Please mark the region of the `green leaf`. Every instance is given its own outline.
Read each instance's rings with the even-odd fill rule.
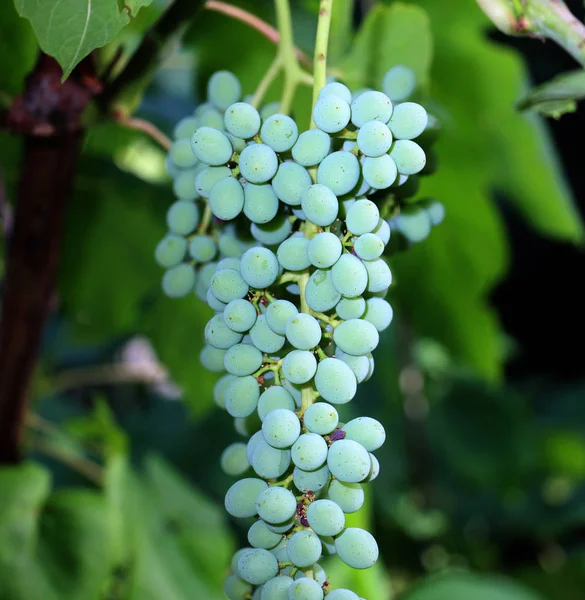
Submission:
[[[550,81],[533,89],[520,101],[518,106],[522,110],[527,110],[532,109],[546,116],[557,118],[566,113],[575,111],[577,107],[577,101],[585,98],[585,71],[581,69],[575,71],[564,73],[554,78]]]

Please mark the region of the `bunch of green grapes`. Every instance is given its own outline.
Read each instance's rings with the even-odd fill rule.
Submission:
[[[213,390],[216,403],[234,418],[236,430],[249,440],[228,445],[221,457],[221,466],[230,476],[244,476],[228,489],[224,506],[233,517],[249,519],[248,546],[236,552],[224,588],[229,600],[352,600],[360,600],[352,590],[332,589],[319,560],[332,553],[356,570],[371,567],[378,559],[378,546],[369,531],[346,526],[346,514],[360,510],[364,500],[363,484],[377,478],[380,464],[373,453],[385,442],[385,430],[377,420],[364,416],[343,423],[343,407],[355,397],[358,385],[372,376],[379,336],[393,321],[393,307],[384,299],[393,277],[383,255],[393,229],[408,230],[396,225],[409,201],[418,174],[424,174],[427,153],[416,140],[432,139],[436,124],[421,105],[407,100],[416,87],[412,70],[394,66],[384,78],[383,89],[352,92],[341,82],[329,82],[321,91],[312,113],[314,128],[301,132],[293,118],[270,109],[263,114],[248,102],[240,101],[241,88],[235,76],[222,71],[211,78],[208,95],[215,121],[203,121],[203,112],[177,125],[177,136],[190,160],[174,183],[187,171],[194,180],[192,193],[178,202],[198,202],[221,226],[215,248],[203,257],[190,251],[193,280],[180,289],[195,288],[215,312],[206,327],[201,360],[206,369],[222,374]],[[190,245],[211,236],[190,220],[180,236],[191,235]],[[438,210],[430,203],[424,210],[438,222]],[[206,263],[196,277],[194,263]]]

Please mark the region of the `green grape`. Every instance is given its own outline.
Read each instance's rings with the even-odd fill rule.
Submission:
[[[196,283],[195,292],[200,299],[204,302],[207,300],[207,292],[210,286],[211,280],[215,272],[217,264],[216,262],[209,262],[203,265],[202,265],[198,272],[197,285]]]
[[[406,66],[402,65],[396,65],[386,72],[383,78],[382,88],[385,94],[393,101],[402,101],[409,97],[414,92],[416,85],[416,76],[413,70]]]
[[[394,136],[397,140],[404,139],[411,140],[422,134],[426,127],[428,122],[428,118],[426,110],[419,104],[411,102],[404,102],[395,107],[391,118],[388,125]]]
[[[293,206],[300,206],[303,195],[312,183],[311,177],[307,170],[302,166],[294,162],[289,161],[281,164],[272,182],[272,186],[275,193],[280,200],[286,204]]]
[[[390,155],[385,154],[376,158],[364,158],[362,169],[364,179],[369,186],[377,190],[382,189],[386,189],[392,185],[395,181],[397,176],[397,167],[393,159]]]
[[[261,479],[253,478],[244,478],[234,483],[229,489],[225,497],[225,507],[228,513],[233,516],[239,518],[254,517],[257,513],[256,503],[258,498],[262,492],[268,489],[268,484]]]
[[[248,293],[249,289],[240,272],[234,269],[223,269],[216,272],[211,279],[210,288],[215,297],[226,304],[236,299],[243,299]]]
[[[239,258],[235,257],[228,256],[219,260],[216,267],[216,271],[227,269],[233,269],[239,271],[240,269],[240,262]]]
[[[280,264],[284,269],[291,271],[299,271],[308,268],[311,264],[309,259],[308,250],[310,241],[302,235],[294,235],[281,243],[277,251],[277,257]]]
[[[229,225],[223,229],[223,233],[220,234],[218,242],[218,246],[221,254],[227,258],[239,258],[250,245],[252,244],[244,242],[238,238],[236,233],[232,227]],[[238,261],[238,271],[240,267]]]
[[[241,258],[241,274],[244,280],[252,287],[258,289],[264,289],[270,287],[279,275],[279,264],[275,254],[270,249],[259,247],[254,247],[246,251]]]
[[[328,498],[340,506],[344,513],[348,514],[356,512],[363,506],[365,496],[362,486],[358,483],[348,483],[337,480],[333,480],[330,484],[327,493]]]
[[[250,375],[259,369],[263,361],[262,353],[256,348],[248,344],[244,344],[240,343],[233,346],[225,352],[224,363],[224,367],[227,372],[237,376],[243,376]]]
[[[378,208],[375,203],[366,199],[361,200],[357,200],[348,210],[346,218],[346,224],[349,231],[355,235],[360,235],[371,232],[378,226],[380,217]]]
[[[258,349],[267,354],[273,354],[279,351],[284,345],[286,341],[285,336],[275,333],[268,325],[265,315],[259,315],[255,324],[250,331],[250,335],[253,343]]]
[[[354,397],[357,390],[357,381],[355,375],[349,366],[341,360],[334,358],[325,358],[320,361],[317,370],[315,377],[315,385],[322,398],[327,401],[336,404],[344,404],[350,401]]]
[[[388,244],[391,235],[391,231],[387,221],[381,218],[376,228],[372,232],[382,240],[384,246]]]
[[[244,555],[247,551],[251,549],[250,547],[246,547],[240,549],[235,552],[232,558],[231,563],[231,569],[235,574],[239,576],[238,570],[238,566],[239,558]]]
[[[383,331],[391,324],[393,317],[393,310],[390,304],[382,298],[373,297],[367,300],[367,308],[363,318],[373,324],[379,332]]]
[[[261,441],[265,441],[263,435],[261,431],[257,431],[252,435],[248,441],[246,451],[247,460],[251,464],[253,459],[253,455],[256,448]]]
[[[285,378],[292,383],[297,384],[303,384],[309,381],[315,374],[317,367],[317,363],[313,354],[305,350],[293,350],[285,356],[282,366],[282,371]]]
[[[315,184],[308,188],[302,198],[301,203],[301,207],[307,218],[315,224],[323,227],[331,225],[337,217],[339,210],[339,203],[337,198],[333,192],[326,186],[321,184]]]
[[[220,110],[224,111],[240,99],[242,92],[241,84],[237,77],[231,72],[223,70],[215,72],[210,78],[207,85],[207,96],[210,102]]]
[[[330,592],[328,596],[328,600],[360,600],[358,596],[353,592],[347,589],[338,589]]]
[[[252,592],[252,588],[251,584],[241,579],[236,574],[232,574],[227,576],[224,583],[224,592],[229,600],[241,600],[246,597],[246,595]]]
[[[167,268],[173,267],[181,262],[185,256],[187,249],[187,242],[184,237],[170,233],[165,236],[158,244],[155,250],[155,261],[161,266]]]
[[[443,204],[433,199],[425,199],[420,202],[420,204],[428,214],[432,224],[434,226],[441,224],[445,217],[445,208]]]
[[[321,556],[322,550],[322,545],[318,536],[313,532],[305,530],[306,531],[299,531],[293,534],[290,539],[287,548],[287,553],[290,560],[295,566],[303,568],[311,566],[317,562]]]
[[[359,162],[355,155],[350,152],[342,151],[338,151],[330,154],[320,163],[317,173],[317,182],[326,186],[337,196],[343,195],[348,193],[355,188],[359,181],[361,171]]]
[[[243,418],[252,414],[256,409],[259,397],[258,381],[253,376],[243,376],[236,379],[226,388],[225,397],[226,409],[229,414],[234,417]]]
[[[323,232],[316,235],[310,242],[308,248],[308,256],[310,263],[317,267],[322,269],[330,267],[336,263],[340,257],[343,249],[341,241],[335,234],[328,232]]]
[[[391,101],[384,93],[377,91],[366,91],[351,103],[351,121],[356,127],[360,128],[370,121],[380,121],[387,124],[392,114],[393,106]]]
[[[341,294],[336,289],[332,282],[331,270],[316,270],[310,277],[305,290],[305,294],[307,303],[310,308],[318,312],[325,312],[335,307],[341,298]]]
[[[180,264],[171,268],[164,273],[162,281],[162,288],[164,293],[169,297],[174,298],[183,297],[193,290],[196,280],[195,272],[192,266],[188,264]]]
[[[270,181],[276,173],[278,168],[278,158],[274,150],[267,145],[263,144],[250,144],[240,153],[239,164],[241,175],[249,182],[256,184],[260,184]]]
[[[236,378],[229,374],[225,374],[217,380],[214,386],[213,391],[213,396],[215,404],[220,408],[225,410],[225,393],[228,387]]]
[[[254,470],[258,475],[265,479],[277,478],[284,474],[290,466],[291,458],[291,452],[288,450],[282,450],[274,448],[262,439],[257,444],[252,454],[252,459],[251,463]]]
[[[204,198],[209,198],[210,192],[215,183],[221,179],[231,176],[231,171],[228,167],[223,166],[219,167],[208,167],[199,172],[195,180],[196,189],[198,194]]]
[[[244,193],[245,197],[243,210],[246,217],[255,224],[263,224],[268,223],[273,220],[278,211],[279,205],[279,200],[270,184],[258,184],[247,183],[244,189]]]
[[[260,135],[263,142],[269,146],[276,152],[286,152],[292,148],[298,138],[298,128],[294,120],[288,116],[280,114],[274,114],[267,118],[262,125]]]
[[[296,498],[292,492],[282,487],[271,487],[266,489],[257,497],[256,504],[256,510],[258,514],[266,523],[277,525],[285,523],[295,515],[297,506]]]
[[[276,300],[269,305],[266,311],[266,320],[269,327],[276,333],[281,335],[285,335],[286,327],[286,323],[299,312],[296,306],[292,302],[285,300]]]
[[[273,532],[282,534],[287,533],[294,525],[295,521],[294,516],[282,523],[278,524],[267,524],[268,528]],[[289,540],[283,540],[286,542]]]
[[[302,395],[301,386],[294,384],[289,381],[285,379],[282,383],[282,386],[291,394],[295,401],[296,407],[299,408],[301,407],[302,399]]]
[[[293,582],[293,579],[286,575],[281,575],[270,580],[264,585],[260,598],[263,600],[289,600],[288,591]]]
[[[185,169],[193,167],[197,164],[198,160],[193,151],[189,139],[179,139],[173,142],[169,150],[169,157],[173,165],[181,169]]]
[[[352,420],[345,424],[342,428],[346,433],[345,439],[352,440],[362,445],[367,451],[372,452],[380,448],[383,444],[386,438],[386,434],[383,425],[375,419],[368,417],[360,417]]]
[[[310,526],[317,535],[322,536],[336,536],[345,528],[345,517],[343,512],[339,505],[328,499],[320,499],[311,503],[307,509],[306,515]]]
[[[222,453],[220,459],[220,464],[221,468],[227,475],[234,476],[242,475],[250,466],[246,456],[246,445],[240,442],[229,444]]]
[[[327,460],[327,464],[330,471],[335,478],[346,483],[356,483],[364,480],[370,472],[371,462],[368,451],[358,443],[351,440],[341,439],[333,443],[329,449]]]
[[[292,157],[296,162],[305,167],[309,167],[317,165],[328,155],[331,149],[331,137],[326,133],[318,129],[312,129],[301,133],[292,149]]]
[[[322,436],[312,433],[305,433],[298,438],[291,448],[291,457],[294,464],[301,469],[307,471],[313,471],[323,466],[326,462],[328,449],[327,444]]]
[[[288,600],[323,600],[323,590],[320,584],[312,578],[302,577],[294,582],[289,589],[289,596]]]
[[[326,583],[327,579],[327,575],[324,570],[318,563],[312,566],[314,580],[322,586]],[[295,580],[305,577],[304,573],[299,570],[295,576]]]
[[[229,138],[236,153],[241,153],[247,146],[247,144],[246,140],[235,136],[230,133],[227,133],[228,138]]]
[[[195,261],[205,263],[213,260],[217,252],[217,245],[211,236],[205,235],[198,235],[193,238],[189,246],[189,252],[191,256]]]
[[[230,160],[233,153],[233,148],[230,140],[225,133],[215,128],[203,126],[199,128],[193,135],[191,139],[191,144],[192,150],[197,159],[206,164],[213,166],[225,165]]]
[[[244,206],[244,190],[240,182],[236,178],[229,177],[222,179],[215,183],[210,192],[209,199],[209,206],[213,214],[218,218],[225,221],[233,219],[239,215],[242,211]]]
[[[288,561],[288,557],[286,552],[286,548],[288,544],[288,538],[285,537],[281,539],[278,545],[271,550],[277,559],[281,562]],[[279,529],[278,533],[282,534],[280,530],[280,526],[273,526],[269,524],[266,526],[272,531]],[[285,525],[282,525],[283,528]],[[289,521],[288,520],[287,525]]]
[[[394,143],[390,152],[390,156],[396,165],[398,172],[404,175],[411,175],[420,172],[424,167],[426,163],[426,158],[424,150],[415,142],[408,140],[398,140]]]
[[[206,106],[197,117],[199,123],[199,127],[205,126],[224,131],[225,128],[222,114],[215,108],[211,106]]]
[[[359,236],[354,243],[354,249],[357,256],[363,260],[374,260],[380,257],[384,250],[384,242],[379,236],[374,233],[367,233]]]
[[[232,331],[225,323],[222,315],[214,315],[208,322],[205,328],[205,339],[208,344],[219,349],[227,349],[241,341],[242,335],[239,333]]]
[[[308,407],[304,414],[303,421],[304,425],[309,432],[316,433],[320,435],[326,435],[332,432],[338,426],[339,418],[336,408],[327,402],[318,402]]]
[[[237,298],[228,303],[223,312],[223,317],[227,326],[234,331],[240,333],[244,333],[250,330],[255,324],[257,317],[257,313],[253,304],[246,300]]]
[[[409,241],[414,243],[422,241],[430,234],[432,227],[431,219],[428,212],[416,205],[411,207],[404,207],[399,215],[395,218],[396,229]]]
[[[260,115],[256,109],[248,103],[240,102],[236,102],[227,108],[224,117],[225,126],[228,132],[237,137],[243,139],[251,139],[259,132],[261,123]]]
[[[361,260],[352,254],[344,254],[338,260],[331,270],[332,274],[332,280],[335,287],[342,296],[349,298],[354,298],[359,296],[366,290],[368,282],[368,273]]]
[[[199,211],[197,205],[190,201],[179,200],[173,203],[169,208],[167,212],[167,224],[171,232],[180,235],[187,235],[194,231],[198,224],[199,220]]]
[[[259,399],[257,408],[259,417],[263,421],[268,414],[273,410],[280,408],[286,409],[291,411],[295,411],[295,401],[289,392],[281,386],[277,385],[274,385],[265,390],[261,395]]]
[[[366,300],[362,297],[358,296],[353,298],[342,298],[336,306],[336,313],[341,319],[346,320],[362,317],[366,309]]]
[[[321,90],[319,94],[319,99],[331,95],[336,96],[342,99],[349,104],[352,102],[352,94],[349,88],[345,85],[339,82],[333,81],[334,82],[327,83]]]
[[[282,535],[272,532],[263,520],[258,520],[248,529],[247,539],[251,546],[255,548],[261,548],[269,550],[278,545],[283,540]]]
[[[335,95],[327,95],[318,99],[313,110],[313,119],[317,127],[321,130],[327,133],[336,133],[341,131],[348,125],[351,115],[351,108],[347,101]]]
[[[370,482],[376,479],[379,474],[380,468],[379,462],[377,458],[370,452],[371,465],[371,469],[369,474],[365,481]]]
[[[316,470],[311,472],[304,471],[297,467],[294,468],[293,475],[293,481],[296,488],[302,492],[306,492],[310,491],[317,492],[326,486],[330,478],[330,473],[328,468],[326,465]]]
[[[269,223],[262,225],[252,223],[251,228],[251,232],[254,238],[262,244],[271,245],[275,245],[279,244],[289,236],[292,230],[292,222],[284,215],[280,215]]]
[[[350,319],[339,324],[334,332],[334,342],[342,351],[355,356],[365,355],[372,352],[377,346],[379,341],[379,334],[374,325],[362,319]]]
[[[286,409],[277,409],[270,412],[265,418],[262,424],[262,430],[265,440],[272,446],[279,449],[290,448],[300,435],[300,423],[297,415],[293,412]]]
[[[226,304],[217,299],[214,295],[212,291],[208,288],[206,295],[206,301],[209,307],[213,310],[218,313],[223,313],[225,309]]]
[[[254,591],[253,595],[252,596],[252,600],[261,600],[261,594],[264,586],[257,586]]]
[[[182,119],[177,123],[173,131],[173,138],[178,139],[185,138],[190,139],[197,129],[199,125],[198,119],[190,116]]]
[[[179,176],[184,170],[176,166],[172,161],[168,154],[165,159],[165,167],[166,171],[170,177],[175,178]]]
[[[393,138],[392,133],[388,126],[380,121],[369,121],[362,126],[358,131],[357,142],[359,149],[366,157],[380,157],[388,152],[392,144]]]
[[[385,290],[392,284],[392,275],[389,267],[382,257],[377,259],[372,261],[364,261],[363,263],[368,272],[368,284],[367,291],[373,293],[383,292]]]
[[[176,197],[181,200],[186,200],[193,201],[199,196],[195,184],[196,175],[201,171],[199,164],[197,167],[183,171],[176,176],[173,182],[173,192]]]
[[[247,418],[234,418],[234,428],[238,434],[244,437],[248,437],[251,433]]]
[[[378,558],[379,552],[377,544],[373,536],[368,532],[362,529],[356,528],[347,528],[336,538],[335,543],[338,556],[344,563],[353,568],[358,569],[365,569],[374,565]]]
[[[347,354],[338,348],[337,347],[335,357],[347,364],[355,374],[358,384],[366,380],[370,372],[370,361],[367,355],[365,356],[354,356]]]
[[[317,346],[320,342],[322,333],[319,321],[314,317],[305,313],[298,313],[287,322],[285,329],[285,333],[288,340],[294,348],[301,350],[308,350]]]
[[[277,114],[280,110],[280,101],[275,101],[268,103],[261,108],[260,111],[261,118],[264,120],[275,114]]]
[[[208,345],[205,345],[200,352],[200,361],[204,368],[212,372],[220,373],[224,371],[224,357],[227,351],[220,349],[218,349]]]
[[[238,571],[242,579],[254,585],[259,585],[263,584],[277,575],[278,571],[278,562],[272,553],[267,550],[259,548],[255,548],[248,551],[239,558],[238,565]]]

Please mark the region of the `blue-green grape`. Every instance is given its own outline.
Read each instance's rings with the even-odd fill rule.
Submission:
[[[333,192],[327,186],[320,184],[314,184],[307,189],[301,200],[301,207],[306,216],[309,220],[317,225],[325,227],[331,225],[337,217],[339,210],[339,203],[337,198]]]
[[[283,534],[288,532],[293,526],[295,522],[294,516],[282,523],[278,524],[272,524],[268,523],[267,525],[270,530],[274,532]],[[285,540],[285,544],[289,540]],[[286,553],[286,547],[285,550]]]
[[[298,271],[306,269],[311,263],[309,259],[308,249],[310,243],[309,239],[301,235],[294,235],[281,243],[277,251],[277,257],[280,264],[284,269],[291,271]]]
[[[190,139],[195,132],[199,126],[199,122],[197,118],[190,116],[182,119],[177,123],[173,131],[173,138],[178,139],[185,138]]]
[[[226,256],[228,257],[223,258],[217,262],[216,271],[219,271],[225,269],[233,269],[239,271],[240,267],[240,259],[236,257],[230,256]]]
[[[212,212],[217,218],[227,221],[235,218],[242,212],[244,205],[244,190],[240,182],[236,178],[229,177],[222,179],[215,183],[210,192],[209,199],[209,205]]]
[[[240,442],[236,442],[231,444],[225,448],[220,457],[220,465],[222,470],[229,476],[238,476],[243,474],[250,466],[246,456],[246,445]]]
[[[347,364],[355,374],[358,384],[366,380],[370,373],[371,367],[369,355],[359,356],[354,356],[347,354],[338,348],[336,350],[335,358],[341,360]]]
[[[166,171],[170,177],[175,178],[181,174],[183,170],[175,165],[172,161],[168,153],[165,159],[165,167]]]
[[[328,600],[360,600],[357,594],[350,590],[341,588],[332,591],[328,596]]]
[[[331,138],[327,133],[317,128],[301,133],[292,149],[292,156],[295,161],[305,167],[309,167],[317,165],[328,155],[331,149]]]
[[[260,108],[260,114],[262,119],[264,120],[275,114],[277,114],[280,110],[280,101],[274,101],[267,104]]]
[[[285,300],[276,300],[269,305],[266,311],[266,320],[269,327],[276,333],[281,335],[285,335],[286,327],[286,323],[299,312],[296,306],[292,302]]]
[[[252,585],[234,574],[232,574],[227,576],[224,583],[224,592],[229,600],[241,600],[246,597],[246,595],[252,593]]]
[[[357,200],[348,210],[346,218],[346,224],[349,231],[355,235],[360,235],[371,232],[378,226],[380,217],[378,208],[375,203],[367,199]]]
[[[425,199],[420,203],[429,216],[430,219],[433,226],[438,226],[444,220],[446,211],[444,205],[436,200],[432,199]]]
[[[339,416],[335,407],[328,403],[324,402],[317,402],[306,409],[303,418],[304,425],[309,432],[315,433],[321,435],[326,435],[334,431],[338,424],[339,420]]]
[[[197,235],[190,241],[189,250],[190,255],[195,261],[205,263],[213,260],[217,252],[217,245],[211,236],[205,235]]]
[[[324,595],[323,590],[320,584],[312,578],[302,577],[294,582],[288,591],[289,595],[288,600],[323,600]]]
[[[289,540],[287,548],[287,553],[290,560],[294,565],[303,568],[311,566],[319,560],[322,552],[322,545],[318,536],[313,532],[305,530],[294,533]]]
[[[253,304],[244,299],[238,298],[229,302],[223,311],[223,317],[226,324],[231,330],[240,333],[244,333],[250,330],[255,324],[257,317],[257,313]]]
[[[314,317],[305,313],[298,313],[287,322],[285,329],[285,333],[288,340],[294,348],[301,350],[308,350],[317,346],[320,342],[322,333],[319,321]]]
[[[327,493],[328,498],[340,506],[344,513],[349,514],[356,512],[363,506],[365,496],[362,486],[358,483],[348,483],[337,480],[333,480],[330,484]]]
[[[336,312],[339,317],[344,320],[355,319],[362,317],[366,309],[366,302],[364,298],[359,296],[354,298],[342,298],[336,306]]]
[[[312,183],[311,177],[307,170],[302,166],[294,162],[289,161],[281,164],[272,182],[273,189],[279,199],[286,204],[293,206],[300,206],[303,195]]]
[[[274,385],[265,390],[261,395],[259,399],[257,408],[259,417],[263,421],[268,414],[272,411],[281,408],[291,411],[295,411],[295,401],[289,392],[284,388],[282,386]]]
[[[336,538],[335,543],[338,556],[344,563],[353,568],[358,569],[365,569],[374,565],[378,558],[379,552],[377,544],[373,536],[368,532],[362,529],[356,528],[347,528]]]
[[[264,586],[257,586],[254,591],[253,595],[252,596],[252,600],[261,600],[261,594]]]
[[[187,240],[183,237],[172,233],[167,235],[157,244],[155,251],[155,260],[161,267],[169,268],[179,264],[185,256],[187,249]]]
[[[217,263],[213,262],[209,262],[201,267],[199,271],[199,280],[203,285],[206,289],[210,287],[212,278],[215,273],[217,267]]]
[[[208,345],[205,345],[200,352],[200,362],[204,368],[212,372],[220,373],[224,371],[224,357],[227,351],[220,349],[218,349]]]
[[[252,467],[257,474],[265,479],[277,478],[284,474],[290,466],[291,458],[291,452],[288,450],[282,450],[274,448],[262,439],[257,444],[252,454]]]
[[[213,396],[215,404],[220,408],[225,410],[225,393],[228,387],[236,378],[229,374],[225,374],[217,380],[214,386],[213,391]]]
[[[371,469],[369,474],[365,481],[370,482],[376,479],[380,471],[380,467],[378,459],[370,452],[371,465]]]
[[[369,322],[362,319],[350,319],[339,324],[334,332],[334,341],[338,348],[347,353],[356,356],[366,355],[372,352],[377,346],[379,342],[379,334],[374,325]]]
[[[378,226],[374,229],[372,233],[373,233],[381,239],[384,245],[387,245],[390,239],[391,233],[390,227],[387,221],[380,219]]]
[[[368,157],[379,157],[387,153],[392,144],[393,136],[391,131],[388,126],[380,121],[369,121],[359,129],[357,137],[357,144],[361,152]]]
[[[347,101],[335,95],[327,95],[318,99],[313,110],[313,119],[317,127],[321,130],[327,133],[336,133],[341,131],[348,125],[351,115],[351,108]]]
[[[372,261],[364,261],[363,263],[368,272],[368,284],[367,291],[373,293],[383,292],[385,290],[392,284],[392,275],[389,267],[382,257],[377,259]]]
[[[325,312],[335,307],[341,298],[341,294],[337,290],[333,284],[332,278],[330,270],[316,270],[310,277],[305,290],[306,301],[310,308],[319,312]]]
[[[238,238],[232,227],[228,225],[219,236],[218,245],[221,254],[227,258],[239,258],[244,252],[247,249],[251,246],[251,243],[244,242]],[[238,269],[240,268],[238,262]]]
[[[199,195],[196,189],[195,180],[197,175],[200,171],[199,166],[194,168],[183,171],[176,176],[173,182],[173,192],[176,197],[181,200],[187,200],[191,201],[196,199]]]
[[[362,235],[361,235],[355,240],[354,247],[354,251],[359,258],[363,260],[374,260],[380,257],[384,250],[384,242],[379,236],[374,233],[367,233]]]
[[[253,455],[256,448],[261,441],[265,441],[263,435],[261,431],[257,431],[252,435],[248,441],[246,451],[247,460],[251,464],[253,459]]]
[[[210,284],[210,288],[215,297],[226,304],[234,300],[244,298],[248,293],[249,289],[240,272],[234,269],[223,269],[216,272],[211,279]]]
[[[313,433],[307,433],[301,435],[296,441],[291,448],[291,457],[294,464],[301,469],[307,471],[313,471],[323,466],[326,462],[328,450],[327,444],[321,435]]]
[[[227,108],[224,117],[225,126],[228,132],[239,138],[246,139],[251,139],[259,132],[261,123],[261,117],[257,110],[250,104],[242,102],[236,102]]]
[[[426,110],[421,105],[411,102],[404,102],[395,107],[391,118],[388,125],[396,139],[405,139],[410,140],[415,138],[422,134],[426,127],[428,122],[428,116]]]
[[[234,424],[234,428],[236,432],[243,437],[248,437],[252,432],[249,423],[249,419],[245,418],[234,418],[233,420]]]
[[[256,348],[248,344],[244,344],[240,343],[235,345],[228,349],[225,353],[223,366],[228,373],[238,376],[243,376],[250,375],[259,369],[263,360],[262,353]]]
[[[297,415],[293,412],[286,409],[277,409],[267,414],[262,424],[262,430],[264,438],[271,446],[281,449],[290,448],[300,435],[300,423]],[[282,521],[275,521],[278,523]]]
[[[230,177],[231,173],[230,168],[223,166],[219,167],[208,167],[200,171],[196,177],[195,182],[197,193],[204,198],[209,198],[211,190],[215,183],[223,178]]]
[[[271,245],[275,245],[279,244],[289,236],[292,230],[292,222],[284,215],[280,215],[269,223],[262,225],[252,223],[250,231],[253,237],[262,244]]]
[[[311,503],[307,509],[306,515],[310,526],[317,535],[322,536],[336,536],[345,528],[345,517],[343,512],[339,505],[328,499],[320,499]]]
[[[319,98],[333,95],[343,99],[346,103],[350,104],[352,101],[352,94],[349,88],[345,85],[339,82],[334,81],[326,84],[321,90],[319,94]]]
[[[234,483],[229,489],[225,497],[225,507],[228,513],[237,518],[243,518],[255,516],[257,513],[256,505],[258,498],[262,492],[268,489],[267,483],[260,479],[254,478],[244,478]]]
[[[232,73],[228,71],[222,70],[214,73],[210,78],[207,85],[207,97],[210,102],[220,110],[224,111],[241,98],[242,90],[239,79]]]
[[[187,235],[194,231],[198,224],[199,220],[199,211],[197,205],[190,201],[180,200],[173,203],[169,208],[167,212],[167,224],[171,232],[180,235]]]
[[[254,585],[259,585],[263,584],[277,575],[278,571],[278,563],[275,557],[270,551],[259,548],[255,548],[249,550],[241,556],[238,562],[238,572],[242,579]]]
[[[276,256],[270,249],[259,247],[254,247],[246,251],[241,258],[241,274],[243,278],[252,288],[263,289],[270,287],[279,275],[279,264]]]
[[[326,486],[330,479],[330,473],[328,468],[325,464],[324,466],[314,471],[304,471],[297,467],[294,468],[293,473],[293,481],[296,488],[304,493],[310,491],[317,492]]]
[[[284,537],[281,540],[278,545],[271,550],[278,560],[282,562],[284,561],[288,561],[288,557],[286,552],[286,548],[288,544],[288,538]],[[283,527],[287,524],[283,524],[282,526],[276,526],[268,524],[267,523],[267,527],[272,531],[282,534],[279,527]],[[287,523],[291,521],[289,520]],[[278,529],[278,531],[274,530]]]
[[[382,87],[385,94],[393,101],[402,101],[411,96],[415,89],[416,85],[416,76],[413,70],[406,66],[402,65],[396,65],[386,72],[383,78]]]
[[[363,318],[373,324],[379,332],[383,331],[391,324],[393,317],[393,310],[390,304],[382,298],[373,297],[367,300],[367,308]]]
[[[362,445],[368,452],[372,452],[380,448],[383,444],[386,438],[386,433],[381,423],[375,419],[368,417],[360,417],[352,420],[345,424],[342,428],[346,433],[345,439],[352,440]]]
[[[337,196],[343,195],[348,193],[358,185],[361,172],[359,161],[353,153],[344,151],[338,151],[330,154],[320,163],[317,173],[317,182],[326,186]]]
[[[267,523],[276,525],[284,523],[290,519],[295,515],[297,506],[296,498],[292,492],[282,487],[271,487],[266,489],[257,497],[256,504],[256,509],[259,516]]]
[[[200,127],[203,126],[209,127],[223,131],[225,127],[224,126],[223,117],[221,113],[215,108],[211,106],[206,106],[197,117]]]
[[[319,362],[315,378],[315,385],[317,390],[323,399],[334,404],[344,404],[350,401],[354,397],[357,390],[357,383],[356,376],[348,365],[344,362],[335,358],[325,358]]]
[[[183,297],[193,290],[196,280],[196,275],[192,266],[188,264],[180,264],[171,268],[164,273],[162,281],[162,288],[164,293],[169,297],[174,298]]]
[[[315,357],[311,352],[304,350],[294,350],[285,356],[282,367],[282,371],[285,379],[295,384],[303,384],[309,381],[315,375],[317,364]]]
[[[208,344],[219,349],[227,350],[227,349],[241,341],[242,335],[230,329],[225,323],[222,315],[214,315],[208,322],[205,328],[205,339]]]
[[[259,389],[257,380],[251,376],[237,377],[227,388],[225,394],[225,399],[226,409],[231,416],[241,418],[251,415],[256,409],[259,397]]]
[[[276,173],[278,168],[278,157],[272,148],[265,144],[249,144],[241,153],[239,159],[239,165],[241,174],[248,182],[256,184],[266,183],[272,179]]]
[[[384,93],[377,91],[367,91],[354,100],[351,105],[351,121],[356,127],[360,128],[370,121],[380,121],[387,124],[392,114],[393,108],[392,101]]]
[[[426,156],[424,151],[417,143],[410,140],[398,140],[394,143],[390,152],[390,156],[396,165],[398,172],[404,175],[412,175],[421,171],[424,167],[426,163]]]
[[[432,222],[428,212],[416,205],[411,207],[404,207],[399,215],[394,220],[396,228],[409,242],[416,243],[422,241],[430,234],[432,227]]]
[[[246,140],[235,136],[230,133],[226,133],[231,142],[234,149],[237,153],[241,153],[247,146],[247,144]]]
[[[263,142],[269,146],[276,152],[284,152],[290,150],[298,139],[298,128],[294,120],[288,116],[280,114],[274,114],[267,118],[262,125],[260,135]]]
[[[250,336],[254,345],[263,352],[269,354],[273,354],[279,351],[284,345],[286,341],[285,336],[275,333],[268,325],[265,315],[259,315],[255,324],[250,331]]]
[[[278,211],[279,205],[279,200],[270,184],[259,184],[247,183],[244,189],[244,206],[243,210],[246,217],[255,224],[263,224],[268,223],[273,220]]]
[[[179,139],[173,142],[169,150],[169,157],[173,165],[181,169],[185,169],[193,167],[197,164],[198,160],[194,153],[189,140],[184,138],[183,139]]]
[[[329,449],[327,460],[327,464],[330,471],[335,478],[346,483],[356,483],[362,481],[368,476],[371,466],[371,461],[368,451],[360,444],[352,440],[343,439],[334,442]]]
[[[382,189],[386,189],[394,183],[398,174],[397,167],[392,157],[388,153],[376,158],[370,158],[366,157],[363,161],[362,169],[364,180],[369,186],[377,190]]]
[[[283,539],[282,535],[272,532],[268,527],[265,522],[261,520],[257,520],[249,529],[247,535],[248,541],[253,548],[261,548],[269,550],[278,545]]]
[[[203,126],[199,128],[193,135],[191,139],[191,144],[192,150],[197,159],[206,164],[213,166],[225,165],[230,159],[233,153],[233,148],[230,140],[225,133],[215,128]]]
[[[238,564],[240,557],[244,555],[247,551],[251,549],[250,547],[245,547],[236,551],[232,557],[231,564],[231,569],[235,574],[239,576],[238,568]]]
[[[344,254],[338,260],[331,270],[333,283],[338,292],[343,296],[349,298],[354,298],[359,296],[366,290],[368,282],[368,273],[361,260],[352,254]]]
[[[260,597],[261,600],[289,600],[289,596],[288,592],[293,582],[292,578],[286,575],[281,575],[268,581],[263,587]]]
[[[310,242],[308,248],[308,256],[310,263],[319,268],[323,269],[328,268],[335,264],[340,257],[343,249],[340,239],[335,234],[328,232],[323,232],[316,235]]]
[[[319,585],[323,586],[327,580],[327,575],[323,568],[318,564],[314,564],[312,567],[313,572],[313,576],[315,580]],[[298,571],[296,574],[294,579],[297,580],[306,577],[302,571]]]

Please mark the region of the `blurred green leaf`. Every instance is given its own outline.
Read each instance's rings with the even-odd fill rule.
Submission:
[[[328,63],[333,66],[337,65],[352,43],[353,27],[353,20],[355,0],[346,0],[345,2],[333,2],[330,35],[328,49]]]
[[[518,106],[522,110],[528,110],[533,109],[546,116],[557,118],[566,113],[573,112],[577,109],[577,101],[585,98],[585,71],[581,69],[575,71],[564,73],[541,85],[529,91],[527,95],[520,101]]]

